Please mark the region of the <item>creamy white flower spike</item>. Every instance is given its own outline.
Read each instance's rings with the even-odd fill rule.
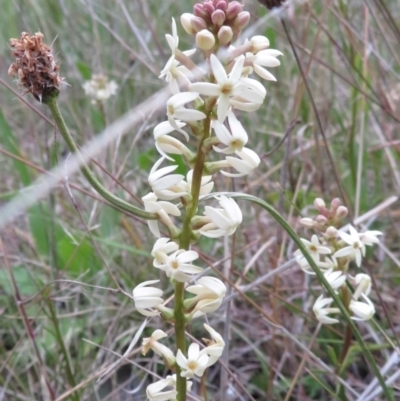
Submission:
[[[168,277],[172,278],[179,282],[186,282],[190,280],[193,275],[200,273],[203,269],[199,267],[192,264],[194,260],[198,259],[198,253],[191,250],[187,251],[182,249],[179,249],[172,254],[168,256],[164,263],[159,265],[153,265],[157,268],[164,271]]]
[[[171,238],[159,238],[155,243],[152,250],[151,254],[154,258],[153,265],[156,266],[160,265],[166,262],[167,258],[169,254],[178,250],[179,248],[178,244],[177,244],[169,239]]]
[[[163,357],[167,362],[169,366],[173,366],[175,363],[175,357],[173,352],[166,346],[157,341],[168,336],[164,331],[157,329],[159,330],[155,330],[149,338],[143,338],[142,343],[142,347],[141,351],[143,355],[146,355],[149,350],[152,349],[154,353],[158,355]]]
[[[229,236],[233,234],[242,221],[242,213],[236,202],[231,198],[225,196],[216,197],[219,201],[219,203],[222,209],[209,206],[205,206],[205,210],[204,215],[209,218],[210,222],[202,227],[202,228],[199,232],[203,235],[212,238],[216,238],[224,236]]]
[[[340,321],[337,319],[333,318],[328,315],[330,314],[339,314],[340,312],[339,308],[332,308],[328,306],[332,303],[333,299],[331,298],[323,298],[323,295],[321,294],[314,304],[313,309],[315,315],[318,320],[322,323],[327,324],[332,324],[337,323]]]
[[[205,276],[198,279],[196,285],[193,285],[186,288],[186,291],[195,295],[195,297],[185,301],[185,306],[189,308],[189,305],[195,305],[194,312],[195,310],[194,318],[198,317],[204,314],[214,312],[219,308],[226,293],[226,286],[222,281],[214,277]]]
[[[354,320],[361,321],[365,321],[371,319],[375,313],[375,308],[372,302],[371,301],[365,294],[361,293],[361,297],[363,298],[365,302],[358,301],[352,300],[350,302],[349,309],[353,312],[354,316],[350,317]]]
[[[166,379],[162,379],[156,382],[149,385],[146,390],[146,394],[149,401],[167,401],[176,400],[178,393],[176,389],[176,382],[171,378],[172,377],[168,375]]]
[[[172,215],[177,217],[181,215],[181,213],[177,206],[169,202],[163,201],[159,201],[156,195],[152,192],[142,197],[144,204],[145,210],[152,213],[157,213],[159,216],[161,221],[168,227],[175,227],[169,215]],[[150,230],[152,234],[158,238],[161,236],[157,220],[148,220],[148,225]]]
[[[181,367],[181,376],[191,378],[195,375],[199,377],[203,375],[208,363],[209,359],[208,355],[200,352],[199,344],[193,342],[188,349],[188,358],[185,357],[179,349],[176,357],[177,364]]]
[[[169,123],[178,131],[185,135],[184,131],[177,125],[177,120],[185,122],[191,122],[203,120],[207,117],[203,112],[196,110],[183,107],[186,103],[194,102],[199,96],[199,94],[194,92],[182,92],[172,96],[167,102],[167,114]]]
[[[155,195],[159,198],[165,200],[172,200],[177,198],[183,196],[187,195],[187,193],[181,191],[177,184],[183,180],[184,176],[180,174],[169,174],[174,171],[179,167],[177,165],[169,166],[162,168],[158,170],[159,166],[160,166],[166,158],[162,157],[155,163],[150,172],[149,176],[148,181]]]
[[[133,291],[133,297],[136,309],[138,310],[138,312],[145,316],[156,316],[160,314],[160,312],[156,308],[161,305],[165,301],[161,298],[163,291],[157,288],[148,286],[159,282],[159,280],[150,280],[142,283],[135,287]]]
[[[342,231],[339,231],[338,234],[340,237],[348,246],[342,248],[335,252],[334,256],[337,258],[345,257],[355,259],[357,266],[360,267],[361,265],[362,257],[365,256],[365,244],[361,241],[358,233],[353,226],[349,226],[350,235]]]
[[[241,77],[244,61],[245,60],[244,56],[238,58],[235,63],[229,75],[227,75],[224,67],[215,55],[211,53],[210,60],[211,69],[217,83],[206,82],[202,82],[191,84],[189,87],[191,91],[197,92],[202,95],[209,96],[218,97],[217,113],[219,122],[222,123],[227,115],[230,104],[229,101],[230,97],[236,96],[243,93],[243,88],[238,86]]]
[[[225,148],[221,149],[215,146],[212,148],[217,152],[227,154],[231,154],[237,151],[241,151],[248,141],[248,137],[246,132],[241,123],[237,119],[234,113],[231,110],[228,114],[229,130],[225,125],[220,123],[217,119],[212,122],[212,127],[217,137],[222,144],[226,146]]]

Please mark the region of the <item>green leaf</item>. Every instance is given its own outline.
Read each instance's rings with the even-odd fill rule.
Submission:
[[[22,266],[12,266],[12,271],[19,291],[22,296],[32,296],[37,293],[45,277],[36,271],[34,275],[29,273],[28,269]],[[6,293],[10,295],[14,294],[14,290],[9,271],[3,267],[0,271],[0,287],[2,287]]]
[[[92,71],[90,67],[88,65],[81,61],[77,61],[76,64],[77,69],[78,69],[81,74],[82,78],[85,80],[90,80],[92,75]]]

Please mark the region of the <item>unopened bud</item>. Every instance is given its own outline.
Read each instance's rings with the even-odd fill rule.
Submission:
[[[193,35],[196,33],[196,32],[192,26],[192,20],[196,17],[192,14],[188,13],[185,13],[181,15],[181,23],[184,29],[188,34]]]
[[[250,13],[245,11],[241,11],[243,12],[240,12],[234,21],[233,26],[237,32],[245,28],[248,24],[250,20]]]
[[[199,32],[202,30],[207,28],[207,25],[204,19],[200,18],[195,16],[191,21],[191,25],[195,32]]]
[[[227,0],[221,0],[217,2],[215,6],[216,9],[219,9],[223,11],[226,11],[228,7],[229,3]]]
[[[315,219],[315,221],[319,224],[324,225],[328,223],[328,219],[324,216],[322,215],[318,215]]]
[[[314,206],[319,212],[322,208],[323,210],[326,206],[324,200],[320,198],[316,198],[314,201]]]
[[[207,18],[207,14],[204,9],[203,6],[204,5],[200,3],[196,3],[194,7],[194,14],[198,17],[203,18]]]
[[[313,219],[309,218],[301,218],[299,221],[300,224],[304,227],[309,228],[313,228],[314,224],[314,223]]]
[[[333,239],[337,237],[337,233],[338,231],[335,227],[331,226],[329,226],[326,231],[325,234],[326,238],[328,238]]]
[[[334,198],[331,202],[331,207],[332,211],[336,211],[341,204],[341,202],[339,198]]]
[[[250,52],[254,53],[258,53],[260,51],[267,49],[270,45],[269,39],[264,36],[260,35],[256,35],[251,38],[249,42],[250,42],[251,47]]]
[[[221,46],[225,46],[229,44],[231,41],[233,36],[233,32],[231,28],[228,26],[223,26],[219,29],[218,33],[218,37],[219,43]]]
[[[347,207],[343,206],[339,206],[336,211],[335,217],[339,219],[345,218],[348,214],[348,210]]]
[[[242,10],[242,6],[243,7],[238,1],[232,1],[234,2],[230,2],[226,11],[226,19],[231,20],[235,19]]]
[[[225,20],[225,15],[224,11],[218,9],[214,11],[211,16],[211,19],[213,23],[216,27],[221,27],[223,24]]]
[[[209,31],[205,29],[196,34],[196,43],[197,47],[201,49],[206,51],[211,49],[215,44],[215,38],[213,34]]]
[[[207,11],[207,14],[211,15],[215,10],[215,8],[212,2],[208,1],[210,2],[207,2],[203,3],[203,8],[206,13]]]

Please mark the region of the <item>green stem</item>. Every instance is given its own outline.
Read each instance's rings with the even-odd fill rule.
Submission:
[[[211,120],[209,112],[203,123],[203,136],[198,145],[197,154],[193,174],[191,190],[191,195],[192,201],[186,213],[180,238],[179,248],[188,250],[190,246],[191,234],[192,233],[191,220],[196,213],[198,208],[202,176],[206,154],[203,150],[204,141],[209,137]],[[174,306],[176,346],[184,354],[186,354],[185,325],[186,325],[184,311],[184,283],[175,283]],[[177,381],[176,388],[178,393],[177,397],[177,401],[186,401],[186,378],[180,376],[180,369],[177,365]]]
[[[94,189],[109,202],[121,209],[125,211],[147,220],[158,220],[158,215],[154,213],[150,213],[143,210],[132,205],[116,196],[106,189],[97,179],[91,171],[84,160],[67,127],[63,118],[57,102],[57,98],[52,96],[43,97],[43,102],[48,106],[52,114],[56,124],[70,151],[75,154],[80,158],[81,170],[84,175]]]

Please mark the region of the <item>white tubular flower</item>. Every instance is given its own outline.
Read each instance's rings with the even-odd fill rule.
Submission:
[[[332,324],[337,323],[340,321],[336,319],[328,316],[330,314],[336,314],[340,313],[340,312],[339,308],[333,308],[327,307],[325,306],[330,305],[333,300],[332,298],[323,298],[323,297],[322,293],[316,301],[313,307],[313,310],[317,319],[322,323],[327,324]]]
[[[335,252],[334,257],[343,257],[354,258],[358,267],[360,267],[362,259],[362,256],[365,256],[365,244],[361,241],[358,233],[353,226],[349,226],[350,235],[341,231],[337,232],[340,237],[348,246],[345,247]]]
[[[313,235],[311,239],[311,242],[305,239],[301,238],[302,243],[304,244],[308,251],[310,255],[314,260],[317,263],[321,262],[320,261],[320,255],[324,255],[331,254],[331,250],[327,247],[321,245],[317,235]],[[304,255],[302,254],[300,250],[297,250],[294,254],[298,263],[301,264],[303,259],[305,259]]]
[[[246,58],[245,65],[250,65],[255,73],[265,80],[276,81],[276,78],[267,70],[262,67],[276,67],[280,65],[280,61],[276,58],[283,55],[280,51],[273,49],[269,49],[258,52],[257,54],[250,53],[246,53]]]
[[[226,287],[222,281],[214,277],[205,276],[197,280],[197,284],[187,287],[186,290],[190,293],[195,294],[195,297],[187,301],[192,305],[196,305],[194,309],[195,313],[193,317],[197,317],[207,313],[210,313],[215,311],[219,308],[224,297],[226,292]]]
[[[152,280],[150,281],[146,281],[140,284],[134,288],[133,293],[133,297],[136,309],[138,310],[138,312],[145,316],[155,316],[161,313],[154,309],[160,305],[165,301],[161,298],[163,291],[157,288],[148,286],[159,282],[159,280]]]
[[[166,379],[162,379],[156,382],[149,385],[146,390],[146,394],[149,401],[171,401],[176,400],[178,393],[176,389],[176,381],[174,381],[170,375]],[[162,390],[167,389],[164,391]]]
[[[241,158],[234,158],[236,157],[227,156],[225,162],[227,165],[237,170],[240,173],[229,173],[225,171],[221,170],[222,174],[229,177],[239,177],[244,176],[249,174],[256,168],[257,168],[261,161],[258,155],[252,150],[244,147],[241,151],[235,151],[235,154]]]
[[[205,210],[204,215],[210,219],[210,223],[206,224],[199,232],[203,235],[212,238],[216,238],[224,236],[229,236],[233,234],[242,221],[242,213],[236,202],[231,198],[222,195],[221,197],[217,198],[222,209],[205,206]]]
[[[356,300],[363,294],[366,296],[368,296],[371,290],[371,278],[368,274],[358,273],[353,279],[354,282],[357,286],[355,291],[353,295],[353,299]]]
[[[178,216],[182,215],[177,206],[169,202],[163,201],[157,201],[157,196],[152,192],[142,197],[144,207],[147,212],[156,213],[160,216],[160,220],[168,227],[174,227],[173,223],[169,215]],[[160,237],[160,233],[158,224],[158,220],[148,220],[148,225],[151,232],[158,238]]]
[[[376,237],[384,234],[383,233],[379,231],[373,230],[371,231],[367,231],[363,233],[359,233],[359,237],[361,241],[364,245],[371,246],[375,244],[379,243],[379,239]]]
[[[180,366],[181,370],[181,376],[191,378],[195,375],[199,377],[203,375],[208,363],[209,358],[207,354],[201,353],[198,343],[192,343],[188,349],[188,358],[185,357],[179,349],[176,357],[176,363]]]
[[[156,140],[155,145],[158,152],[164,157],[169,160],[174,162],[174,159],[167,154],[174,154],[190,156],[192,152],[181,142],[179,140],[168,135],[164,135]]]
[[[153,265],[156,266],[163,264],[166,260],[169,254],[179,249],[179,245],[174,242],[169,239],[171,238],[159,238],[155,243],[152,250],[151,254],[154,258]]]
[[[164,263],[159,265],[155,265],[155,267],[166,272],[166,276],[174,279],[179,282],[186,282],[190,280],[193,275],[200,273],[203,269],[190,263],[197,259],[198,259],[198,253],[191,250],[187,251],[182,249],[179,249],[172,254],[168,256]]]
[[[245,58],[242,56],[237,59],[229,75],[227,75],[224,67],[215,55],[211,53],[210,60],[211,69],[217,83],[203,82],[195,83],[190,85],[189,88],[192,91],[197,92],[203,95],[208,96],[218,97],[217,113],[219,122],[222,123],[226,118],[230,104],[229,99],[240,94],[244,91],[243,87],[238,87],[242,72],[243,66]]]
[[[336,291],[339,288],[343,285],[346,280],[346,275],[344,275],[342,271],[338,270],[334,271],[330,269],[324,273],[325,277],[332,289]]]
[[[225,125],[221,123],[217,120],[213,121],[212,126],[216,135],[222,144],[224,144],[226,147],[222,149],[213,146],[213,149],[217,152],[227,154],[231,154],[237,151],[241,151],[246,144],[248,140],[248,136],[241,123],[237,119],[235,115],[232,111],[228,111],[228,116],[229,126],[230,130],[227,129]]]
[[[156,141],[161,137],[165,135],[169,134],[176,130],[176,128],[175,127],[171,125],[169,121],[164,121],[156,126],[153,131],[153,136]],[[183,130],[180,129],[186,125],[186,124],[178,120],[175,120],[176,124],[180,130],[178,131],[182,133],[183,133],[187,141],[189,141],[189,135]]]
[[[169,174],[178,168],[178,165],[164,167],[159,170],[157,170],[162,163],[166,158],[162,157],[155,163],[150,172],[149,176],[148,181],[153,190],[154,194],[159,198],[165,200],[170,200],[175,199],[179,197],[187,195],[187,193],[181,191],[177,184],[185,177],[180,174]]]
[[[200,197],[207,195],[212,191],[214,184],[212,180],[212,176],[208,176],[202,176],[201,181],[200,193]],[[182,181],[177,185],[182,189],[180,190],[184,191],[189,194],[191,193],[192,182],[193,178],[193,170],[191,170],[187,173],[186,180],[187,181]]]
[[[375,313],[375,308],[372,302],[371,301],[365,294],[361,293],[361,295],[365,302],[363,302],[352,300],[350,302],[349,308],[353,313],[355,316],[350,317],[354,320],[361,321],[366,321],[372,318]]]
[[[189,122],[202,120],[206,118],[206,115],[202,112],[192,109],[186,109],[183,105],[187,103],[191,102],[195,100],[199,97],[199,94],[195,92],[184,92],[173,95],[167,102],[167,112],[168,120],[173,127],[178,131],[184,133],[184,132],[178,125],[176,120],[180,120],[185,122]]]
[[[212,338],[212,340],[207,340],[207,347],[201,351],[205,353],[211,357],[215,357],[217,358],[221,357],[222,354],[225,346],[225,343],[221,335],[218,333],[208,325],[204,324],[205,329],[209,332]]]
[[[169,348],[162,344],[157,341],[168,336],[164,331],[157,329],[159,330],[155,330],[149,338],[143,338],[141,351],[143,355],[146,355],[150,348],[158,355],[163,357],[167,362],[169,366],[173,366],[175,363],[175,357],[173,353]]]

